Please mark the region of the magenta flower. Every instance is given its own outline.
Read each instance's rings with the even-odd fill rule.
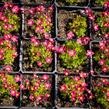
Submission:
[[[66,84],[64,84],[60,87],[60,91],[66,91],[67,89],[67,88]]]
[[[47,89],[51,88],[51,84],[49,83],[45,83],[45,85],[46,89]]]
[[[49,76],[47,75],[43,75],[43,77],[41,77],[45,80],[48,80],[49,78]]]
[[[16,96],[16,91],[15,90],[11,90],[10,92],[11,96]]]
[[[70,71],[66,69],[63,71],[66,76],[68,76],[70,73]]]
[[[17,76],[16,74],[15,79],[16,82],[20,82],[21,80],[20,76],[18,74]]]
[[[12,67],[8,65],[3,68],[8,72],[11,72],[12,71]]]
[[[39,61],[38,60],[37,65],[40,67],[42,67],[42,63]]]
[[[93,57],[91,56],[94,55],[94,52],[91,50],[87,50],[87,54],[85,54],[89,57]]]
[[[33,101],[34,101],[34,96],[31,94],[29,97],[30,100]]]
[[[18,37],[17,36],[14,36],[10,39],[14,42],[17,42],[18,41]]]
[[[18,6],[14,6],[12,9],[13,14],[14,13],[18,13],[19,9],[19,7]]]
[[[5,34],[4,37],[5,40],[8,40],[12,38],[12,35],[10,34]]]
[[[31,26],[34,24],[34,20],[33,19],[29,19],[27,23],[30,27]]]
[[[94,30],[97,31],[99,30],[99,28],[98,24],[94,24]]]
[[[24,90],[24,88],[25,88],[23,84],[20,84],[20,89]]]
[[[69,50],[68,52],[69,56],[76,56],[76,50]]]
[[[52,58],[48,57],[46,59],[46,63],[51,64],[52,60]]]
[[[74,37],[74,33],[70,31],[71,32],[67,33],[67,40],[69,40],[73,38]]]

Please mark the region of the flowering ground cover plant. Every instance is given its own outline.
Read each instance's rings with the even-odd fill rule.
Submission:
[[[23,82],[22,87],[23,95],[22,106],[32,106],[41,107],[45,107],[49,108],[52,104],[52,97],[51,99],[52,95],[51,97],[52,83],[51,85],[52,80],[52,76],[48,75],[37,75],[33,74],[35,75],[24,75],[23,78]]]
[[[23,3],[28,4],[35,4],[33,3],[40,4],[50,4],[54,1],[52,0],[22,0]]]
[[[89,1],[85,0],[57,0],[57,1],[60,6],[67,5],[75,5],[73,6],[79,5],[80,6],[87,5],[87,2]]]
[[[88,100],[92,99],[92,95],[91,91],[87,88],[88,84],[85,81],[86,76],[87,78],[87,74],[85,73],[81,73],[81,76],[60,76],[58,79],[58,85],[59,83],[58,90],[58,104],[56,104],[60,107],[72,107],[72,106],[76,107],[80,106],[78,107],[87,107]]]
[[[42,37],[42,39],[45,38],[50,38],[51,36],[53,24],[52,23],[53,8],[52,6],[48,7],[42,6],[44,5],[38,5],[40,6],[29,8],[24,8],[23,12],[24,10],[25,22],[25,29],[24,34],[26,38],[31,38],[32,36],[36,36],[36,37],[41,39]]]
[[[94,109],[99,109],[97,108],[102,109],[109,109],[109,79],[107,78],[94,78],[93,81],[93,90],[94,98],[93,96],[94,101],[93,102],[94,104],[93,105]]]
[[[87,45],[89,40],[89,38],[87,37],[83,37],[85,38],[80,38],[76,40],[78,41],[72,40],[64,42],[66,43],[60,44],[59,45],[57,49],[58,57],[58,71],[61,72],[62,72],[66,69],[70,70],[70,72],[74,72],[78,73],[75,71],[80,70],[85,70],[87,69],[88,57],[87,59],[88,54],[87,47],[84,46]]]
[[[3,36],[5,34],[10,34],[10,33],[14,35],[19,35],[20,21],[19,10],[20,10],[18,6],[14,5],[13,5],[10,3],[5,3],[4,6],[0,7],[0,36]]]
[[[92,34],[94,39],[107,38],[109,38],[109,21],[108,23],[109,19],[109,12],[107,9],[106,11],[100,12],[94,12],[95,18],[93,21],[93,23]]]
[[[31,42],[23,42],[25,43],[24,45],[25,49],[24,50],[24,55],[23,53],[24,57],[24,61],[23,64],[24,70],[40,71],[50,71],[54,70],[52,68],[53,62],[52,64],[53,60],[53,56],[54,46],[54,40],[52,39],[46,40],[42,40],[42,41],[35,38],[37,37],[32,37],[31,40]]]
[[[73,11],[75,10],[71,11],[59,10],[58,15],[58,22],[59,20],[58,25],[58,37],[64,39],[69,39],[83,37],[87,35],[87,21],[86,17],[83,16],[79,13],[81,12]]]
[[[18,70],[18,48],[17,50],[18,44],[18,37],[17,36],[13,36],[10,34],[5,34],[3,38],[0,38],[0,69],[5,70],[9,72],[11,72],[13,69],[14,71]]]
[[[12,75],[8,75],[10,74],[0,72],[0,106],[16,106],[20,104],[18,104],[19,102],[19,97],[20,93],[19,90],[19,86],[18,82],[19,82],[17,78],[20,76],[18,75],[14,76]]]
[[[108,0],[93,0],[91,1],[93,5],[94,6],[105,6],[108,2]]]
[[[92,45],[93,51],[94,52],[93,59],[93,67],[95,74],[106,74],[104,75],[109,74],[109,41],[107,40],[103,40],[105,41],[101,41],[98,43],[94,43],[93,41]]]

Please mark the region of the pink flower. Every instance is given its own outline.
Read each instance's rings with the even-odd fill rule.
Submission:
[[[51,36],[47,33],[44,33],[44,37],[47,39]]]
[[[105,41],[101,41],[100,43],[99,41],[99,46],[101,50],[104,50],[106,46],[106,42]]]
[[[18,37],[17,36],[14,36],[10,39],[14,42],[17,42],[18,41]]]
[[[97,31],[99,30],[99,28],[98,24],[94,24],[94,30]]]
[[[42,100],[42,96],[38,96],[37,99],[38,103],[39,102]]]
[[[69,56],[76,56],[76,50],[69,50],[68,52]]]
[[[12,9],[13,14],[14,13],[18,13],[19,9],[19,7],[18,6],[14,6]]]
[[[45,85],[46,89],[50,89],[51,88],[51,84],[49,83],[45,83]]]
[[[31,94],[29,97],[30,100],[33,101],[34,101],[34,96]]]
[[[38,61],[37,64],[39,67],[42,67],[42,62]]]
[[[103,66],[102,69],[102,70],[104,73],[108,71],[108,67],[107,66]]]
[[[20,94],[19,92],[16,92],[16,96],[15,94],[16,98],[18,98]]]
[[[29,19],[31,20],[28,20],[27,24],[30,26],[32,26],[34,24],[34,20],[33,19]]]
[[[5,40],[8,40],[12,38],[12,35],[10,34],[5,34],[4,37]]]
[[[7,30],[9,29],[9,25],[8,24],[4,24],[4,29]]]
[[[80,75],[81,78],[86,78],[87,77],[87,73],[81,72]]]
[[[7,72],[11,72],[12,71],[12,67],[8,65],[6,67],[5,65],[5,69]]]
[[[25,88],[23,84],[20,84],[20,89],[24,90],[24,88]]]
[[[104,59],[100,59],[99,64],[101,65],[105,64],[105,60]]]
[[[36,42],[36,38],[34,37],[32,37],[31,40],[32,43],[35,43]]]
[[[50,94],[46,94],[45,97],[48,98],[50,97]]]
[[[68,76],[70,73],[70,71],[65,69],[64,71],[63,71],[66,76]]]
[[[60,91],[66,91],[67,89],[67,88],[66,84],[64,84],[60,87]]]
[[[47,57],[46,59],[46,63],[51,64],[52,60],[52,58],[51,57]]]
[[[49,76],[48,75],[44,75],[41,77],[45,80],[48,80],[49,78]]]
[[[16,96],[16,91],[15,90],[11,90],[10,92],[11,96]]]
[[[16,58],[18,54],[16,53],[18,52],[16,52],[11,55],[13,56],[11,57]]]
[[[71,32],[67,33],[67,40],[69,40],[73,38],[74,37],[74,33],[70,31]]]
[[[104,34],[105,39],[106,38],[109,38],[109,34],[105,33],[107,34]]]
[[[95,54],[94,53],[92,50],[87,50],[87,54],[86,55],[90,57]]]
[[[21,80],[20,76],[18,74],[17,76],[16,74],[15,79],[16,82],[20,82]]]

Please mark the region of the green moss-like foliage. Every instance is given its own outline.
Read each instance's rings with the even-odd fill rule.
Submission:
[[[70,23],[69,21],[68,28],[74,33],[76,33],[74,34],[78,37],[84,37],[86,34],[87,29],[87,25],[86,18],[81,16],[82,15],[78,15],[74,18],[73,19]]]
[[[87,58],[86,53],[84,46],[83,46],[78,43],[74,41],[70,41],[66,42],[63,46],[65,46],[67,48],[65,52],[61,54],[59,54],[59,58],[61,62],[61,65],[65,68],[72,69],[76,69],[80,67],[85,64]],[[75,50],[76,51],[76,55],[74,56],[69,56],[68,51],[69,50]]]
[[[109,94],[109,86],[102,82],[104,81],[101,79],[100,79],[96,81],[94,89],[94,98],[97,102],[99,104],[96,104],[102,106],[103,109],[109,109],[109,97],[106,95]],[[109,80],[107,79],[105,80],[108,81],[109,84]],[[99,85],[100,83],[100,87]]]
[[[107,0],[95,0],[95,3],[100,6],[103,6],[105,2],[109,1]]]

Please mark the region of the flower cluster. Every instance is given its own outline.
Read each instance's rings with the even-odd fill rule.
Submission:
[[[109,79],[105,78],[101,78],[103,79],[100,78],[99,79],[93,80],[93,83],[94,87],[93,92],[95,96],[94,95],[94,100],[96,100],[97,104],[95,105],[100,106],[104,109],[109,108]]]
[[[98,62],[97,63],[97,65],[101,66],[99,67],[97,72],[100,71],[102,71],[104,73],[109,72],[109,44],[108,46],[109,42],[107,39],[107,41],[105,40],[100,42],[99,43],[98,47],[97,45],[98,49],[96,49],[94,57],[94,61]]]
[[[3,36],[5,34],[9,34],[10,33],[16,35],[14,34],[19,32],[20,25],[19,20],[20,22],[20,17],[18,15],[20,9],[19,8],[19,7],[6,2],[3,7],[0,8],[0,35]]]
[[[69,77],[67,76],[62,79],[62,81],[60,81],[59,89],[61,100],[65,101],[63,105],[66,106],[66,103],[68,106],[68,102],[70,106],[73,105],[78,106],[80,104],[85,103],[83,102],[87,99],[93,99],[91,98],[93,97],[91,92],[87,87],[87,83],[86,85],[85,78],[87,77],[86,73],[83,73],[82,71],[81,76],[77,76]],[[83,76],[84,75],[86,76]],[[88,98],[87,97],[88,95]]]
[[[7,94],[7,98],[8,96],[13,97],[14,97],[18,98],[20,94],[21,93],[17,90],[19,90],[19,86],[17,82],[18,82],[20,81],[15,81],[17,76],[17,79],[19,77],[20,79],[19,75],[16,75],[15,77],[11,75],[4,73],[0,72],[0,97],[1,99],[3,95],[5,98]]]
[[[109,32],[108,34],[109,30],[109,22],[108,24],[109,16],[109,12],[106,10],[107,11],[95,13],[95,19],[93,23],[93,34],[97,35],[96,36],[96,37],[109,38]]]
[[[12,66],[14,61],[18,54],[17,53],[17,47],[16,49],[17,45],[18,37],[17,36],[13,36],[10,34],[5,34],[3,38],[0,38],[0,66],[2,66],[2,68],[9,72],[13,69],[12,68],[11,66]]]
[[[74,41],[70,41],[72,40],[66,42],[65,44],[59,46],[57,52],[59,53],[59,57],[61,65],[65,68],[70,69],[81,69],[82,65],[84,65],[85,64],[87,59],[85,47],[79,43],[81,42],[82,43],[81,37],[78,42]]]
[[[32,37],[31,40],[31,44],[29,48],[30,54],[29,52],[30,61],[31,59],[31,64],[34,66],[35,65],[39,67],[39,68],[43,68],[45,70],[50,66],[51,66],[53,60],[52,53],[54,50],[54,40],[52,39],[41,41],[37,39],[35,38],[37,37]]]
[[[30,101],[35,103],[35,105],[39,105],[39,104],[44,106],[44,105],[46,106],[50,104],[48,104],[50,101],[50,95],[52,86],[51,83],[51,79],[49,75],[45,75],[39,76],[34,74],[34,75],[30,77],[30,74],[29,76],[24,78],[24,81],[22,85],[21,84],[23,92],[26,92],[28,89],[29,93],[29,98],[27,102]],[[27,93],[23,93],[23,98],[24,102],[26,101],[25,98],[25,96],[28,96]]]
[[[26,29],[25,33],[27,34],[24,34],[30,36],[28,37],[32,36],[36,36],[38,38],[45,38],[47,39],[51,37],[52,23],[52,16],[53,8],[52,6],[47,8],[48,7],[45,7],[42,5],[32,8],[28,9],[25,9],[27,8],[23,9],[26,19],[25,17],[25,31]]]

